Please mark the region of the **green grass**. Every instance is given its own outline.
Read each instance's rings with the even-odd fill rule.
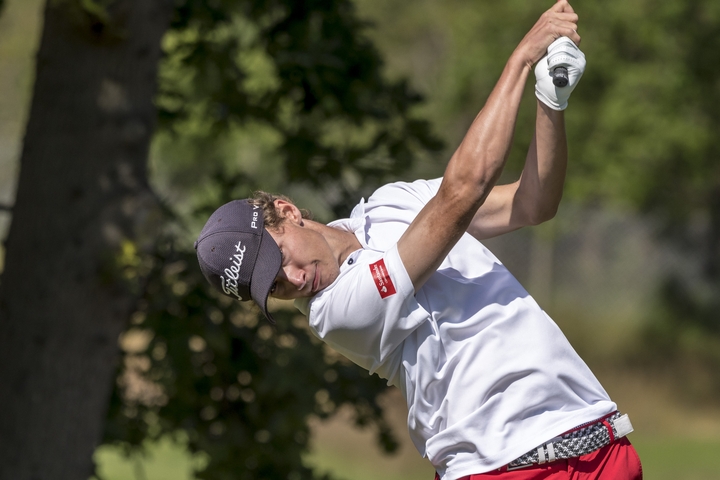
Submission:
[[[649,480],[716,480],[720,478],[720,439],[703,439],[667,437],[663,436],[645,437],[633,434],[629,437],[639,454],[643,467],[644,477]]]
[[[146,456],[134,455],[129,458],[123,455],[122,450],[118,447],[102,446],[95,451],[94,458],[97,468],[97,472],[102,480],[191,480],[195,477],[191,474],[195,468],[202,465],[202,458],[194,457],[181,445],[175,444],[169,439],[163,439],[158,442],[150,444]]]

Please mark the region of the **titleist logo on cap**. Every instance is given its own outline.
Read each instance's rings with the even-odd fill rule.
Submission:
[[[224,272],[225,276],[221,275],[221,283],[222,289],[225,294],[234,296],[239,300],[243,300],[238,292],[238,283],[240,268],[242,265],[246,248],[245,246],[241,246],[243,242],[239,241],[235,247],[236,252],[230,259],[232,263],[229,267],[225,268]]]
[[[210,216],[202,230],[195,245],[200,266],[203,274],[212,286],[224,295],[241,301],[254,300],[265,316],[272,322],[272,318],[267,309],[267,300],[276,277],[282,266],[282,257],[279,249],[273,238],[264,228],[264,220],[263,207],[251,204],[248,199],[231,201],[221,206]]]

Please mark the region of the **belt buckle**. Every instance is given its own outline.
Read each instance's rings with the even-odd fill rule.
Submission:
[[[615,419],[610,422],[614,426],[617,433],[616,438],[621,438],[626,436],[630,433],[634,431],[633,427],[630,421],[628,414],[624,414]]]

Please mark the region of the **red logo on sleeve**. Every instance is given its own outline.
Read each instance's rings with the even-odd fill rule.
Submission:
[[[375,283],[380,295],[383,299],[396,293],[396,290],[393,284],[385,265],[384,259],[381,259],[375,263],[369,265]]]

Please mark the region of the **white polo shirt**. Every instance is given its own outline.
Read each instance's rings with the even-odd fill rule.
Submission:
[[[354,232],[363,247],[346,258],[337,280],[300,308],[308,314],[310,326],[316,335],[353,362],[398,386],[406,397],[409,411],[408,426],[414,446],[434,465],[442,480],[451,480],[496,469],[563,432],[617,410],[613,402],[555,324],[496,257],[475,238],[466,233],[417,294],[397,252],[397,241],[425,204],[437,193],[441,179],[386,185],[355,207],[350,218],[329,225]]]

